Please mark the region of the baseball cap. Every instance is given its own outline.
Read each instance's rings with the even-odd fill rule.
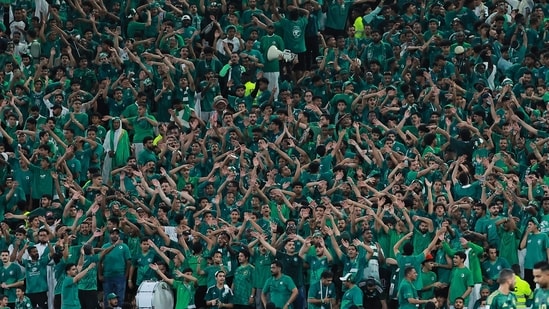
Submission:
[[[464,53],[465,51],[464,47],[460,46],[456,46],[454,50],[454,52],[456,55],[460,55]]]
[[[353,275],[352,273],[348,273],[344,276],[339,278],[342,282],[349,281],[353,280],[352,279]]]
[[[115,293],[112,293],[108,294],[108,298],[107,296],[108,300],[119,298],[118,297]]]

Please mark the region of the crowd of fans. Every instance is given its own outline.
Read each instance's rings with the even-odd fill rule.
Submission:
[[[176,0],[106,1],[88,0],[1,0],[0,47],[0,260],[0,308],[131,308],[144,283],[163,280],[174,289],[176,308],[242,309],[423,308],[534,308],[549,306],[549,86],[549,4],[544,0],[454,0],[258,1]]]

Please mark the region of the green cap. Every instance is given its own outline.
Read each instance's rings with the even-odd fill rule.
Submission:
[[[114,293],[110,293],[111,294],[108,294],[107,298],[109,299],[107,300],[116,299],[119,297]]]

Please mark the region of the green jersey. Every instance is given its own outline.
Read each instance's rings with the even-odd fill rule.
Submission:
[[[256,289],[262,289],[266,281],[271,277],[270,266],[272,262],[272,255],[268,252],[265,254],[261,254],[258,249],[254,249],[256,250],[253,256],[253,263],[255,266],[255,271],[253,274],[253,284]]]
[[[198,286],[206,286],[206,277],[197,273],[198,265],[200,265],[200,269],[205,269],[206,265],[206,259],[201,257],[200,255],[194,255],[189,251],[185,251],[185,256],[187,257],[184,262],[184,266],[185,265],[193,270],[193,274],[197,274],[198,283],[197,281]]]
[[[313,253],[307,255],[305,260],[309,266],[309,277],[310,275],[309,281],[310,285],[316,284],[320,281],[321,275],[325,270],[329,270],[330,265],[326,256],[320,257],[320,258]]]
[[[303,278],[303,259],[297,254],[291,255],[278,251],[277,250],[276,257],[283,265],[283,272],[291,277],[297,287],[301,287],[304,283]]]
[[[250,264],[238,266],[235,271],[233,285],[234,300],[234,304],[241,305],[249,305],[249,298],[252,294],[252,290],[254,285],[253,280],[253,274],[255,270],[254,266]]]
[[[437,282],[437,275],[433,271],[423,272],[422,270],[422,283],[423,287],[426,287],[436,282]],[[434,296],[434,287],[429,288],[429,289],[421,291],[421,299],[432,299]]]
[[[341,302],[341,309],[348,309],[352,307],[350,306],[355,306],[359,307],[363,306],[363,294],[361,289],[356,285],[354,285],[354,286],[346,291],[343,296]]]
[[[227,304],[233,304],[233,294],[231,290],[228,285],[224,284],[225,285],[221,288],[220,288],[216,285],[210,286],[207,291],[206,293],[205,300],[209,301],[217,299],[220,303]],[[214,309],[218,309],[220,308],[216,304],[215,306],[211,306],[208,308]]]
[[[150,250],[146,253],[141,252],[132,259],[132,264],[137,270],[136,284],[139,286],[143,281],[148,280],[156,280],[156,272],[149,267],[149,264],[153,263],[156,256],[156,253],[152,250]]]
[[[526,249],[526,254],[524,262],[524,269],[533,269],[534,264],[540,261],[546,261],[548,257],[547,256],[547,248],[549,248],[549,236],[545,233],[540,233],[536,234],[532,234],[528,235]]]
[[[78,283],[78,289],[88,291],[97,291],[97,269],[98,268],[94,267],[87,272],[85,276],[80,279]],[[99,259],[98,255],[84,255],[82,269],[86,269],[91,263],[98,263]]]
[[[46,249],[42,255],[39,259],[35,261],[31,260],[23,260],[22,264],[26,271],[25,273],[26,285],[26,293],[37,293],[44,292],[48,290],[47,276],[47,267],[46,267],[49,262],[49,250]]]
[[[468,288],[474,286],[473,277],[471,271],[466,267],[464,266],[460,268],[455,267],[452,271],[450,278],[449,295],[449,299],[450,303],[454,303],[456,298],[462,296]],[[465,298],[465,303],[469,302],[468,301],[468,296],[466,300]]]
[[[512,291],[508,294],[504,294],[498,290],[495,290],[487,299],[487,303],[490,307],[490,309],[516,309],[517,307],[517,299],[514,293]]]
[[[173,283],[173,287],[176,292],[176,299],[177,301],[176,308],[184,308],[182,309],[188,308],[190,305],[194,305],[195,286],[193,282],[189,282],[174,280]]]
[[[326,286],[323,285],[320,280],[314,283],[311,283],[308,293],[308,299],[324,300],[330,298],[336,298],[335,286],[333,282]],[[308,309],[330,309],[330,305],[326,304],[316,304],[308,303]]]
[[[308,18],[302,17],[296,20],[291,20],[284,18],[277,22],[275,26],[283,31],[283,36],[285,46],[289,47],[293,53],[301,53],[306,52],[305,39],[304,41],[305,32],[305,28],[308,22]]]
[[[531,309],[545,309],[549,308],[549,290],[540,288],[539,288],[534,291],[533,302]]]
[[[398,296],[399,304],[399,308],[404,309],[412,309],[416,308],[416,305],[414,304],[409,303],[408,299],[412,298],[415,299],[419,299],[418,294],[413,282],[411,282],[407,280],[402,280],[399,287]]]
[[[273,277],[269,278],[266,282],[263,288],[262,293],[269,294],[270,300],[278,308],[283,308],[289,300],[293,290],[297,288],[292,278],[283,274],[278,277],[280,278]]]
[[[111,278],[120,276],[124,276],[126,272],[126,261],[130,261],[131,257],[129,247],[123,243],[118,245],[110,252],[104,256],[103,263],[103,276],[106,278]],[[108,248],[113,244],[108,243],[102,246],[103,251]]]
[[[63,285],[62,296],[61,309],[73,309],[81,308],[79,299],[78,294],[78,286],[77,282],[74,282],[74,277],[68,276],[64,278]]]
[[[31,163],[29,166],[34,175],[32,185],[32,199],[39,199],[46,194],[51,196],[53,193],[53,179],[51,175],[51,170],[45,170],[38,166]]]
[[[487,260],[482,263],[482,270],[483,274],[485,277],[494,281],[494,285],[490,286],[491,291],[495,291],[496,290],[498,285],[497,282],[498,277],[499,279],[499,274],[501,270],[506,268],[510,268],[510,266],[508,262],[504,259],[500,257],[499,257],[494,261]]]
[[[24,275],[21,270],[21,268],[18,264],[14,263],[9,263],[8,267],[4,265],[0,271],[0,281],[8,284],[12,284],[24,280]],[[11,303],[15,302],[16,298],[16,288],[15,287],[4,289],[3,294],[8,297],[8,302]]]
[[[23,296],[22,298],[17,298],[15,302],[15,309],[32,309],[32,304],[30,300],[27,296]]]

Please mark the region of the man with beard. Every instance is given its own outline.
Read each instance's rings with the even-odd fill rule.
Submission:
[[[264,308],[267,308],[267,294],[269,294],[269,301],[275,304],[276,308],[286,309],[291,308],[291,305],[298,296],[299,292],[291,277],[287,276],[282,273],[282,263],[276,259],[271,265],[271,273],[272,277],[267,280],[262,291],[261,297]],[[297,309],[301,309],[299,306]]]
[[[124,297],[126,289],[126,280],[130,281],[129,276],[129,270],[131,263],[131,258],[130,251],[127,245],[120,240],[120,232],[117,228],[113,228],[110,232],[110,243],[103,245],[102,250],[111,250],[104,255],[103,259],[100,261],[98,271],[99,277],[103,282],[104,296],[113,293],[119,296],[119,303],[124,304]],[[104,307],[108,307],[107,299],[105,296],[104,303]]]
[[[335,286],[333,282],[333,273],[326,269],[320,276],[320,284],[318,281],[311,284],[308,294],[308,301],[309,305],[308,308],[313,309],[328,309],[333,307],[336,303],[336,295]]]
[[[239,252],[238,257],[238,261],[240,265],[236,268],[235,273],[234,280],[231,288],[234,293],[234,305],[235,309],[242,309],[251,308],[252,305],[255,305],[255,289],[253,286],[253,274],[255,271],[255,267],[249,263],[250,254],[248,250],[244,249]]]
[[[549,305],[549,262],[544,260],[536,263],[533,268],[533,274],[535,283],[540,286],[534,292],[532,309],[536,309],[545,308]]]
[[[263,237],[259,239],[262,245],[266,247],[272,254],[281,263],[284,274],[290,276],[298,290],[298,296],[291,299],[296,301],[294,305],[296,308],[300,309],[304,306],[305,298],[303,271],[303,267],[304,261],[295,249],[296,247],[295,242],[298,240],[305,244],[304,239],[296,234],[290,234],[285,242],[284,247],[285,252],[281,252],[270,245]]]
[[[24,285],[24,275],[21,270],[20,266],[10,261],[10,255],[8,250],[3,250],[0,254],[0,258],[2,262],[3,266],[0,271],[0,287],[4,288],[4,293],[8,298],[8,303],[14,304],[16,300],[16,288]]]
[[[487,302],[491,309],[500,309],[507,308],[512,309],[516,308],[517,302],[516,295],[511,291],[515,291],[515,275],[513,270],[506,268],[500,272],[498,281],[499,283],[499,288],[488,297]]]
[[[46,267],[54,253],[54,250],[49,242],[48,247],[40,258],[38,250],[35,245],[29,246],[28,242],[23,249],[18,252],[17,259],[19,262],[25,269],[26,294],[31,300],[33,307],[48,308],[48,294],[47,267]],[[22,259],[26,247],[30,259]]]

